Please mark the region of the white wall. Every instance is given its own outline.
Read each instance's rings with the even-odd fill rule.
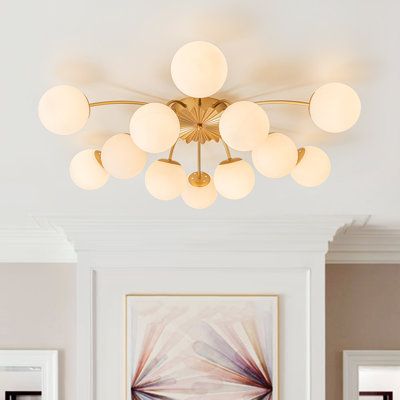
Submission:
[[[41,391],[42,386],[41,377],[41,371],[5,371],[0,368],[0,399],[3,400],[5,397],[5,391]]]
[[[370,264],[353,265],[349,264],[337,265],[327,265],[326,272],[326,386],[327,393],[326,400],[337,400],[341,398],[343,391],[343,373],[342,354],[343,350],[357,349],[368,350],[389,350],[400,349],[400,324],[399,315],[400,293],[399,289],[400,275],[400,265]]]
[[[359,367],[359,391],[393,391],[393,400],[400,400],[400,366],[376,366],[378,367],[370,366],[363,367]]]
[[[76,266],[69,264],[0,264],[0,348],[5,349],[50,349],[59,350],[59,362],[60,400],[72,400],[76,398],[76,318]]]

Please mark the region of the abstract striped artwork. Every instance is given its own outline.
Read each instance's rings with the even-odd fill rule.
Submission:
[[[191,296],[167,295],[162,296],[146,295],[128,295],[126,300],[127,330],[127,347],[126,351],[127,373],[127,400],[278,400],[278,387],[277,383],[278,367],[278,296],[266,296],[195,295]]]

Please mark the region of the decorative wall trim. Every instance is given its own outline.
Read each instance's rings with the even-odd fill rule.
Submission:
[[[253,268],[249,267],[255,260],[240,266],[241,262],[234,262],[235,255],[226,261],[233,267],[218,267],[221,260],[217,259],[211,268],[195,267],[188,265],[190,270],[184,266],[185,262],[177,260],[178,267],[167,267],[163,266],[153,267],[146,266],[140,268],[141,261],[136,261],[136,266],[123,268],[109,264],[109,260],[104,264],[108,264],[91,271],[95,285],[95,300],[91,313],[83,303],[82,322],[86,312],[86,323],[79,326],[79,332],[82,342],[90,339],[95,342],[100,339],[100,346],[94,346],[94,352],[92,356],[96,361],[95,365],[92,361],[89,368],[81,366],[88,354],[78,353],[78,399],[101,399],[109,397],[109,393],[102,397],[104,391],[100,385],[101,394],[95,392],[98,384],[96,370],[102,361],[103,378],[105,365],[109,365],[102,352],[98,354],[96,348],[103,348],[104,338],[101,331],[103,324],[98,318],[109,304],[104,301],[105,291],[109,295],[113,293],[113,286],[117,282],[142,282],[144,276],[164,276],[168,274],[174,280],[179,282],[183,275],[199,277],[199,274],[209,277],[211,282],[213,276],[228,276],[230,282],[220,287],[221,292],[228,292],[240,293],[240,291],[230,289],[230,285],[238,274],[242,277],[246,276],[248,280],[256,279],[259,293],[263,280],[267,285],[270,281],[282,276],[282,284],[286,291],[283,295],[282,299],[289,297],[293,300],[295,293],[290,290],[291,284],[284,281],[289,277],[296,277],[297,282],[303,281],[303,285],[298,284],[299,293],[304,293],[304,308],[297,304],[291,310],[297,316],[305,316],[305,332],[298,325],[296,334],[294,329],[285,331],[284,335],[291,338],[291,345],[303,348],[306,354],[306,360],[304,366],[304,375],[297,376],[304,385],[301,390],[301,398],[305,400],[322,399],[321,395],[324,391],[324,368],[325,352],[320,350],[324,348],[325,338],[324,301],[316,301],[319,297],[324,295],[324,261],[323,257],[300,255],[301,263],[297,262],[298,254],[293,254],[278,263],[274,259],[271,263],[269,255],[265,253],[254,257],[258,259],[258,266]],[[293,390],[289,390],[292,395],[288,396],[287,386],[283,386],[280,398],[284,400],[292,398]],[[113,346],[113,353],[118,352],[123,345],[117,342],[109,340],[109,346]],[[86,254],[79,266],[78,270],[84,270],[91,257]],[[93,390],[88,389],[88,381],[94,382]],[[308,259],[310,268],[300,267]],[[106,326],[115,326],[111,330],[117,330],[118,323],[110,325],[107,321]],[[95,322],[89,330],[90,315]],[[187,293],[189,289],[185,287],[180,290]],[[297,385],[293,381],[295,390],[299,390]],[[304,334],[306,340],[299,340]],[[163,292],[168,292],[168,282],[166,288]],[[141,284],[139,291],[145,290]],[[218,277],[215,282],[222,282]],[[210,290],[215,291],[215,285]],[[99,303],[103,308],[98,309]],[[166,282],[163,278],[159,282]],[[100,288],[96,286],[100,281]],[[121,308],[123,303],[121,295]],[[204,283],[201,289],[203,293]],[[133,288],[139,289],[133,284]],[[119,391],[115,394],[119,397]],[[109,339],[108,334],[104,335]]]
[[[400,350],[345,350],[343,353],[343,400],[358,400],[359,398],[358,391],[359,393],[359,366],[400,366]]]

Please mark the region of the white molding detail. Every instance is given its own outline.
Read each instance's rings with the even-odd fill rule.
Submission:
[[[0,263],[76,263],[76,254],[72,245],[67,239],[64,233],[61,229],[56,227],[28,226],[17,227],[13,226],[2,226],[0,229]]]
[[[19,226],[3,225],[0,229],[0,263],[24,262],[29,263],[77,263],[77,250],[98,248],[103,250],[105,245],[110,249],[125,248],[128,244],[133,251],[148,251],[151,247],[166,251],[192,252],[197,250],[199,246],[205,246],[212,252],[236,251],[245,252],[273,249],[286,237],[286,242],[293,242],[293,252],[298,248],[317,249],[327,239],[330,243],[326,258],[327,264],[371,264],[400,263],[400,226],[379,226],[371,222],[369,216],[322,216],[302,217],[290,216],[248,220],[234,219],[200,220],[195,219],[175,220],[138,220],[128,216],[112,217],[96,217],[37,216],[31,218],[31,223]],[[345,226],[333,237],[336,226]],[[109,242],[111,232],[114,240]],[[286,228],[291,225],[291,232]],[[156,237],[153,232],[159,233]]]
[[[42,383],[42,400],[58,400],[58,351],[54,350],[0,350],[0,367],[41,367]]]
[[[54,216],[41,219],[37,219],[42,226],[49,226],[62,227],[77,252],[91,250],[106,250],[114,251],[118,250],[134,252],[151,252],[155,250],[170,252],[198,252],[200,247],[216,253],[233,251],[237,252],[292,251],[326,252],[328,248],[328,242],[332,240],[337,230],[345,225],[353,223],[354,218],[350,216],[287,216],[256,219],[132,219],[126,216],[117,217],[79,218]]]
[[[324,302],[315,301],[319,296],[320,290],[324,291],[324,262],[323,257],[309,259],[310,267],[290,267],[289,257],[280,263],[273,261],[274,267],[269,266],[271,263],[267,253],[260,256],[265,267],[258,266],[254,268],[236,265],[230,268],[226,267],[220,268],[216,266],[209,268],[197,267],[188,269],[182,266],[170,268],[166,272],[164,267],[146,267],[122,268],[109,265],[95,269],[95,281],[101,285],[96,288],[97,303],[93,313],[96,319],[95,330],[90,333],[91,337],[98,343],[97,351],[100,347],[100,353],[97,357],[96,364],[90,375],[100,380],[95,384],[100,392],[95,393],[91,399],[102,399],[110,397],[110,393],[104,394],[104,373],[110,366],[108,359],[104,357],[104,347],[104,337],[107,337],[107,347],[111,347],[113,354],[124,348],[123,344],[110,340],[108,333],[104,336],[102,330],[105,326],[111,326],[111,332],[116,330],[118,338],[118,323],[109,323],[107,315],[103,317],[104,310],[110,306],[112,315],[118,314],[118,308],[112,308],[111,304],[104,300],[105,288],[108,296],[114,292],[115,285],[132,285],[135,292],[148,292],[149,284],[142,286],[143,279],[151,283],[151,279],[146,280],[146,276],[157,276],[157,272],[161,277],[172,276],[172,280],[186,282],[189,277],[202,275],[211,278],[217,274],[217,279],[211,284],[209,289],[212,293],[216,293],[215,287],[221,283],[221,276],[230,278],[230,282],[217,287],[221,293],[241,293],[238,289],[231,290],[232,282],[238,274],[244,279],[237,281],[236,285],[245,285],[245,293],[249,293],[248,282],[255,279],[255,293],[262,293],[262,282],[276,281],[277,277],[282,276],[282,285],[279,291],[281,297],[280,302],[281,307],[290,297],[292,304],[291,311],[297,316],[304,316],[304,331],[297,325],[283,333],[280,339],[281,343],[290,336],[290,345],[296,347],[301,347],[305,353],[305,361],[294,360],[301,363],[304,374],[299,374],[302,387],[300,393],[298,386],[294,383],[290,391],[292,396],[288,396],[288,382],[293,381],[293,374],[287,379],[285,386],[283,377],[285,369],[281,370],[280,399],[284,400],[293,398],[293,392],[297,391],[298,397],[304,400],[322,399],[321,395],[324,393],[325,374],[324,363],[325,352],[320,350],[325,341],[324,328],[325,323],[323,314]],[[78,390],[78,399],[80,400],[80,386],[85,387],[85,369],[80,368]],[[165,289],[160,292],[153,288],[152,292],[162,293],[169,292],[167,279],[160,278],[158,287],[165,285]],[[304,293],[304,302],[295,303],[298,293]],[[289,291],[293,281],[297,282],[298,292]],[[123,398],[118,391],[118,385],[113,384],[118,398]],[[202,288],[192,293],[204,293],[208,291]],[[188,293],[188,287],[183,285],[181,292]],[[282,363],[283,358],[279,358],[281,366],[294,363]],[[293,254],[291,258],[292,262],[297,258],[297,254]],[[88,330],[80,328],[82,333],[88,334]],[[100,374],[96,374],[96,370],[100,365]],[[78,267],[85,269],[85,262]],[[229,263],[234,264],[233,255]],[[317,331],[318,335],[312,334],[312,330]],[[119,292],[121,304],[122,308],[122,296]],[[284,319],[282,314],[280,318],[282,324]],[[115,373],[114,363],[111,367]],[[196,283],[202,280],[196,278]],[[269,289],[263,289],[270,294]],[[91,259],[85,255],[84,259]],[[298,333],[294,333],[297,327]],[[198,285],[194,283],[191,287]],[[186,274],[186,278],[181,277]]]
[[[366,225],[363,226],[351,226],[346,229],[341,229],[330,244],[326,259],[327,264],[393,264],[400,263],[400,228],[385,228]]]
[[[343,353],[343,400],[359,400],[359,366],[400,366],[400,350],[345,350]]]

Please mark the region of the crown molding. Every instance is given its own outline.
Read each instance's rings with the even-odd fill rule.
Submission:
[[[0,263],[76,263],[77,258],[73,245],[68,240],[64,232],[60,229],[55,227],[45,228],[33,224],[30,226],[2,226],[0,229]]]
[[[227,252],[310,252],[327,253],[326,259],[328,264],[400,263],[400,227],[392,226],[388,228],[371,223],[369,216],[288,216],[257,219],[140,219],[127,216],[63,216],[59,215],[45,216],[31,216],[29,223],[19,226],[3,225],[0,229],[0,263],[20,262],[25,263],[77,263],[77,253],[87,251],[97,251],[151,252],[156,251],[193,253],[206,248],[210,253]]]
[[[400,227],[393,226],[386,228],[366,224],[363,226],[350,226],[345,229],[339,230],[334,239],[329,245],[329,250],[326,257],[327,264],[395,264],[400,263]]]
[[[311,252],[326,253],[328,244],[339,228],[352,222],[354,218],[347,216],[316,216],[310,217],[288,216],[257,219],[140,219],[127,216],[69,216],[54,215],[50,216],[34,216],[29,226],[18,227],[4,227],[0,229],[0,262],[76,262],[78,252],[111,252],[116,251],[131,252],[197,252],[206,250],[210,253],[227,252]]]
[[[49,216],[37,218],[38,224],[48,229],[52,227],[61,227],[77,252],[84,251],[114,251],[147,252],[159,251],[168,252],[199,252],[199,249],[207,249],[207,252],[294,252],[302,251],[327,253],[328,243],[333,237],[338,229],[353,222],[354,218],[347,216],[323,216],[303,217],[296,216],[274,217],[259,219],[140,219],[127,216],[111,217],[72,217]]]

